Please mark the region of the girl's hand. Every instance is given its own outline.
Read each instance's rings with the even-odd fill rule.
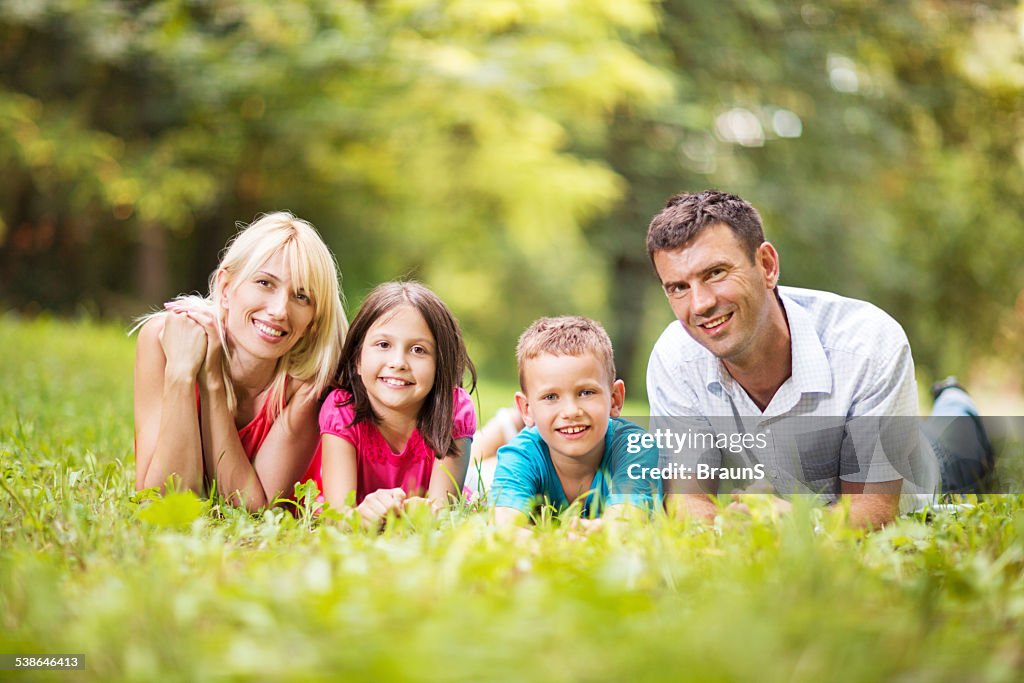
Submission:
[[[185,315],[205,332],[207,339],[205,355],[201,367],[202,371],[199,375],[199,380],[202,386],[208,390],[221,387],[223,380],[221,361],[223,349],[215,315],[217,310],[207,306],[190,305],[181,301],[173,301],[165,303],[166,309],[177,315]]]
[[[418,507],[427,506],[434,515],[439,512],[446,506],[441,500],[431,499],[420,496],[414,496],[404,499],[402,506],[402,512],[412,510]]]
[[[202,327],[189,317],[181,313],[170,312],[165,318],[163,326],[159,334],[159,341],[166,360],[165,372],[167,376],[186,381],[194,382],[207,355],[207,335]]]
[[[405,491],[401,488],[393,488],[389,489],[379,489],[367,495],[357,508],[365,524],[372,527],[381,525],[386,517],[391,512],[400,513],[402,504],[405,498]]]

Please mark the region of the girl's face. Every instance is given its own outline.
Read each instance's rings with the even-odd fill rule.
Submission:
[[[373,408],[379,414],[388,410],[397,411],[408,417],[416,416],[433,387],[436,367],[436,342],[422,314],[412,306],[402,305],[393,309],[375,321],[368,330],[361,346],[357,369]]]
[[[266,260],[252,275],[243,281],[227,283],[224,291],[223,302],[226,312],[225,326],[229,338],[235,347],[258,359],[277,360],[289,352],[305,334],[313,318],[314,308],[311,298],[304,290],[294,288],[290,267],[282,249]]]

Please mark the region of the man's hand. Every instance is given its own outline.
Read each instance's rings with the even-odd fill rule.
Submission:
[[[766,496],[770,496],[769,501],[772,511],[773,516],[789,513],[792,509],[792,505],[789,501],[772,494],[737,493],[732,493],[732,501],[726,508],[726,510],[735,511],[743,514],[750,515],[751,511],[749,505],[751,502],[751,496],[757,496],[760,498]]]
[[[899,512],[900,495],[903,479],[885,482],[857,483],[840,480],[841,496],[850,499],[850,504],[848,521],[851,526],[874,530],[894,521]]]

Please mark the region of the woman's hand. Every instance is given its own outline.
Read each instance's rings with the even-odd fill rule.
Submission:
[[[198,377],[201,387],[207,390],[222,388],[223,383],[222,364],[223,348],[216,318],[217,311],[209,306],[190,304],[186,302],[177,300],[165,303],[165,308],[174,315],[184,315],[204,331],[206,338],[205,352]]]
[[[208,353],[207,335],[203,327],[183,313],[169,312],[165,318],[163,326],[159,334],[159,342],[166,359],[165,376],[173,379],[191,382],[195,381]]]

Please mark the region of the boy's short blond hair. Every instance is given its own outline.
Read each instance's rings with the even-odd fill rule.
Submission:
[[[518,341],[516,355],[520,386],[526,392],[524,370],[526,361],[531,360],[542,354],[578,356],[588,353],[594,354],[604,366],[607,372],[609,385],[615,383],[616,375],[612,343],[607,333],[599,322],[580,316],[544,317],[535,321],[523,332]]]

